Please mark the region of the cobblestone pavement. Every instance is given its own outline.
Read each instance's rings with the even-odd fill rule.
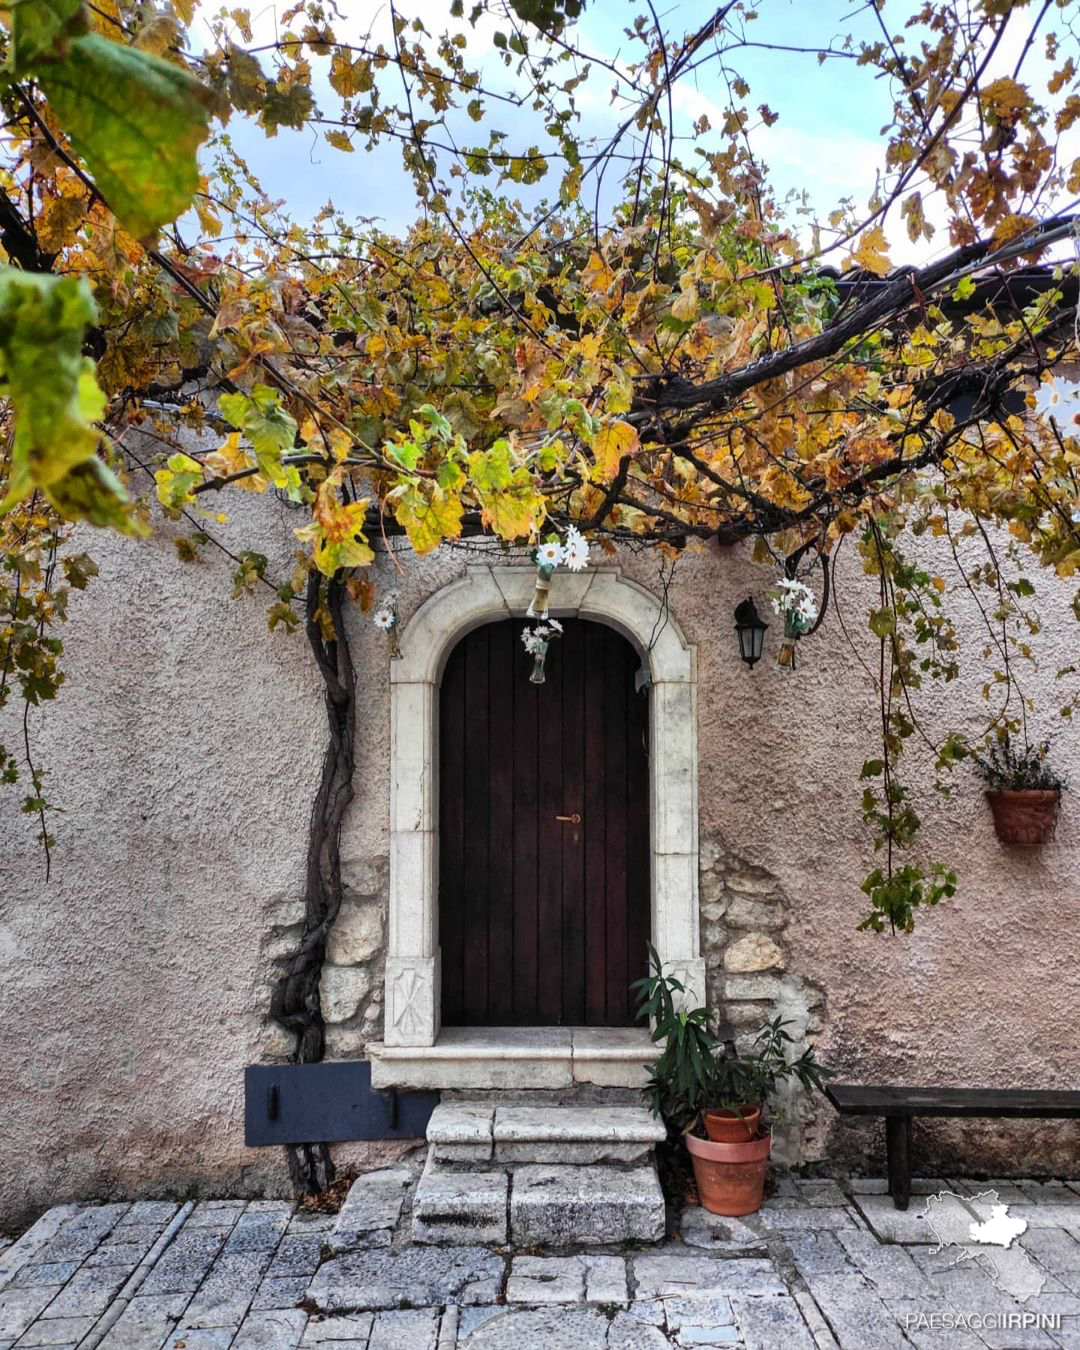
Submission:
[[[111,1350],[290,1350],[318,1346],[333,1350],[578,1350],[658,1350],[667,1346],[730,1346],[753,1350],[890,1350],[894,1347],[1012,1350],[1016,1347],[1080,1347],[1080,1182],[922,1180],[908,1212],[895,1212],[881,1182],[783,1179],[763,1211],[741,1222],[685,1210],[677,1234],[658,1247],[547,1253],[474,1246],[423,1247],[410,1244],[410,1202],[417,1166],[400,1165],[360,1177],[340,1215],[307,1213],[277,1201],[156,1202],[56,1206],[15,1243],[0,1248],[0,1350],[43,1346]],[[1027,1227],[1008,1251],[1007,1269],[953,1247],[937,1248],[919,1198],[947,1189],[969,1197],[991,1189]],[[1003,1268],[1011,1288],[1042,1287],[1020,1304],[999,1286]],[[941,1326],[960,1313],[969,1327]]]

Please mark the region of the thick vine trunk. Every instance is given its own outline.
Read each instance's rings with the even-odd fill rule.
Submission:
[[[329,740],[323,760],[321,779],[311,814],[306,873],[304,934],[299,948],[272,992],[271,1017],[297,1038],[292,1060],[301,1064],[323,1059],[326,1033],[320,1003],[320,982],[328,933],[339,912],[341,901],[340,833],[344,814],[353,796],[355,705],[354,674],[343,618],[344,583],[339,573],[327,583],[315,572],[309,578],[306,599],[306,635],[324,681]],[[334,1168],[326,1144],[288,1145],[288,1166],[295,1189],[302,1194],[317,1194],[334,1179]],[[326,639],[320,619],[320,607],[332,620],[334,638]]]

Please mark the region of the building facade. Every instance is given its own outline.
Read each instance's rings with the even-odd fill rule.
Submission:
[[[358,607],[350,613],[350,643],[357,672],[356,789],[342,837],[345,902],[330,939],[321,988],[329,1058],[370,1057],[376,1085],[519,1091],[636,1086],[651,1051],[625,988],[644,967],[646,936],[696,1001],[707,997],[742,1037],[779,1012],[844,1080],[985,1086],[1074,1087],[1080,1056],[1073,1028],[1080,987],[1073,908],[1080,888],[1080,823],[1068,793],[1054,839],[1037,850],[1010,850],[997,841],[976,775],[961,767],[947,801],[933,793],[928,759],[912,749],[906,778],[925,821],[920,851],[957,868],[959,895],[921,916],[912,935],[858,932],[874,844],[860,817],[860,766],[874,751],[878,709],[867,671],[878,651],[865,619],[870,585],[851,548],[841,553],[831,608],[789,673],[775,665],[780,621],[773,619],[763,660],[751,670],[740,659],[732,614],[749,593],[764,613],[772,576],[742,548],[703,547],[672,562],[650,551],[595,552],[586,572],[554,574],[550,607],[567,627],[550,651],[546,684],[529,685],[530,660],[518,639],[536,573],[523,553],[480,542],[417,558],[395,541],[380,550],[371,574],[379,595],[396,594],[402,659]],[[281,1151],[243,1145],[243,1066],[289,1058],[290,1038],[269,1019],[269,991],[302,932],[305,835],[326,735],[320,682],[301,634],[269,632],[261,598],[230,599],[232,563],[209,548],[196,565],[177,562],[169,523],[147,544],[89,532],[77,542],[97,559],[102,574],[71,606],[61,698],[30,720],[31,745],[58,806],[50,881],[17,790],[0,796],[5,845],[0,870],[0,974],[6,1088],[0,1142],[0,1222],[13,1225],[58,1200],[139,1194],[283,1193],[288,1185]],[[915,1142],[926,1171],[1074,1173],[1078,1137],[1069,1123],[926,1122]],[[1060,771],[1080,783],[1080,746],[1057,714],[1060,670],[1077,651],[1068,584],[1036,578],[1043,628],[1022,682]],[[826,1103],[790,1101],[774,1153],[792,1166],[880,1170],[882,1144],[873,1125],[840,1120]],[[978,611],[958,576],[945,575],[947,600],[968,640],[964,675],[921,695],[927,725],[978,732],[988,719]],[[212,531],[229,549],[260,548],[275,579],[288,575],[295,547],[288,507],[257,497]],[[334,1156],[346,1163],[380,1155],[377,1146],[338,1145]],[[8,705],[0,740],[21,740],[21,707]]]

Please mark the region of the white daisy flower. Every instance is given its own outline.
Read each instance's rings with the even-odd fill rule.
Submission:
[[[585,568],[588,562],[589,554],[589,545],[586,539],[575,526],[570,526],[567,530],[564,546],[564,563],[571,572],[579,572]]]
[[[388,603],[382,605],[374,612],[372,620],[375,626],[382,631],[389,632],[395,627],[398,621],[398,617],[392,605]]]
[[[562,563],[564,556],[564,549],[557,541],[542,544],[538,548],[536,554],[536,561],[538,566],[555,568]]]
[[[1067,383],[1063,380],[1053,379],[1041,383],[1035,394],[1036,411],[1053,418],[1060,428],[1070,430],[1080,424],[1080,385]]]

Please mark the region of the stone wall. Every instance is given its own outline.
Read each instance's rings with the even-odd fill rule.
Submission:
[[[737,1049],[748,1049],[765,1023],[781,1016],[792,1039],[791,1054],[796,1055],[817,1042],[825,1021],[825,993],[795,968],[783,935],[789,921],[790,902],[776,876],[731,852],[712,837],[701,840],[700,868],[702,949],[706,962],[708,1002],[733,1033]],[[774,1157],[783,1164],[797,1165],[816,1153],[812,1143],[821,1132],[820,1121],[829,1107],[786,1084],[774,1108]]]

